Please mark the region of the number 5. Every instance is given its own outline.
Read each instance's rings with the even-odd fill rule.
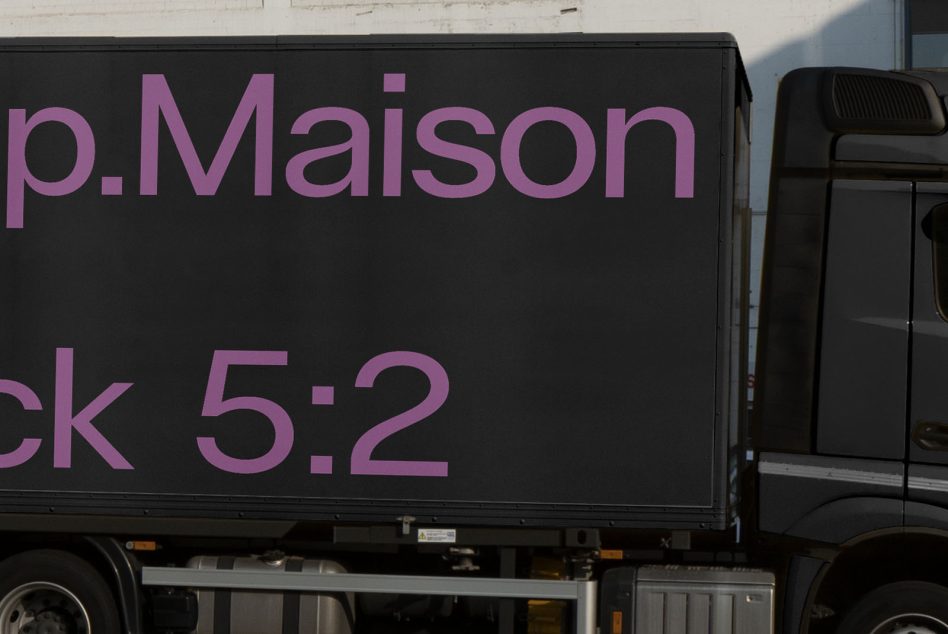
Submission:
[[[228,412],[239,410],[255,411],[265,416],[273,426],[275,437],[272,447],[262,456],[250,459],[235,458],[222,452],[213,437],[198,437],[197,442],[200,452],[210,464],[224,471],[241,474],[251,474],[267,471],[281,464],[290,453],[294,439],[294,429],[291,419],[284,409],[272,401],[258,397],[246,396],[223,399],[225,382],[229,365],[271,366],[287,366],[287,351],[250,351],[216,350],[213,357],[201,416],[215,417]]]

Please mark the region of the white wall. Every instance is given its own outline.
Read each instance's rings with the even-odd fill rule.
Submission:
[[[801,66],[844,65],[890,68],[901,66],[903,0],[371,0],[0,0],[0,36],[143,36],[501,32],[505,33],[590,32],[730,31],[738,38],[754,92],[751,202],[756,218],[755,228],[752,306],[756,307],[763,214],[767,203],[767,184],[776,84],[785,71]]]

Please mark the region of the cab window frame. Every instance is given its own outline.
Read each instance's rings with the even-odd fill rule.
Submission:
[[[943,320],[948,321],[948,203],[934,208],[931,213],[932,268],[935,306],[938,313]]]
[[[948,68],[948,3],[943,0],[905,0],[904,11],[905,28],[904,47],[904,64],[906,69],[937,68]]]

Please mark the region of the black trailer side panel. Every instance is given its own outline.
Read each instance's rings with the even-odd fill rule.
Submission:
[[[94,513],[389,520],[402,513],[482,524],[722,526],[726,516],[726,420],[720,400],[729,371],[730,342],[719,337],[723,280],[731,280],[729,248],[735,95],[741,72],[733,40],[717,37],[636,37],[591,39],[321,40],[7,43],[0,52],[0,168],[6,203],[0,235],[0,496],[5,511]]]

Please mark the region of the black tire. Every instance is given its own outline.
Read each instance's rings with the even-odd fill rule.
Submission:
[[[103,578],[89,563],[68,552],[53,550],[33,550],[14,555],[0,563],[0,634],[38,633],[44,630],[57,631],[60,625],[65,634],[120,634],[120,623],[112,592]]]
[[[837,634],[890,634],[894,633],[941,634],[948,634],[948,588],[932,583],[916,581],[904,581],[885,585],[865,595],[845,616],[837,630]]]

